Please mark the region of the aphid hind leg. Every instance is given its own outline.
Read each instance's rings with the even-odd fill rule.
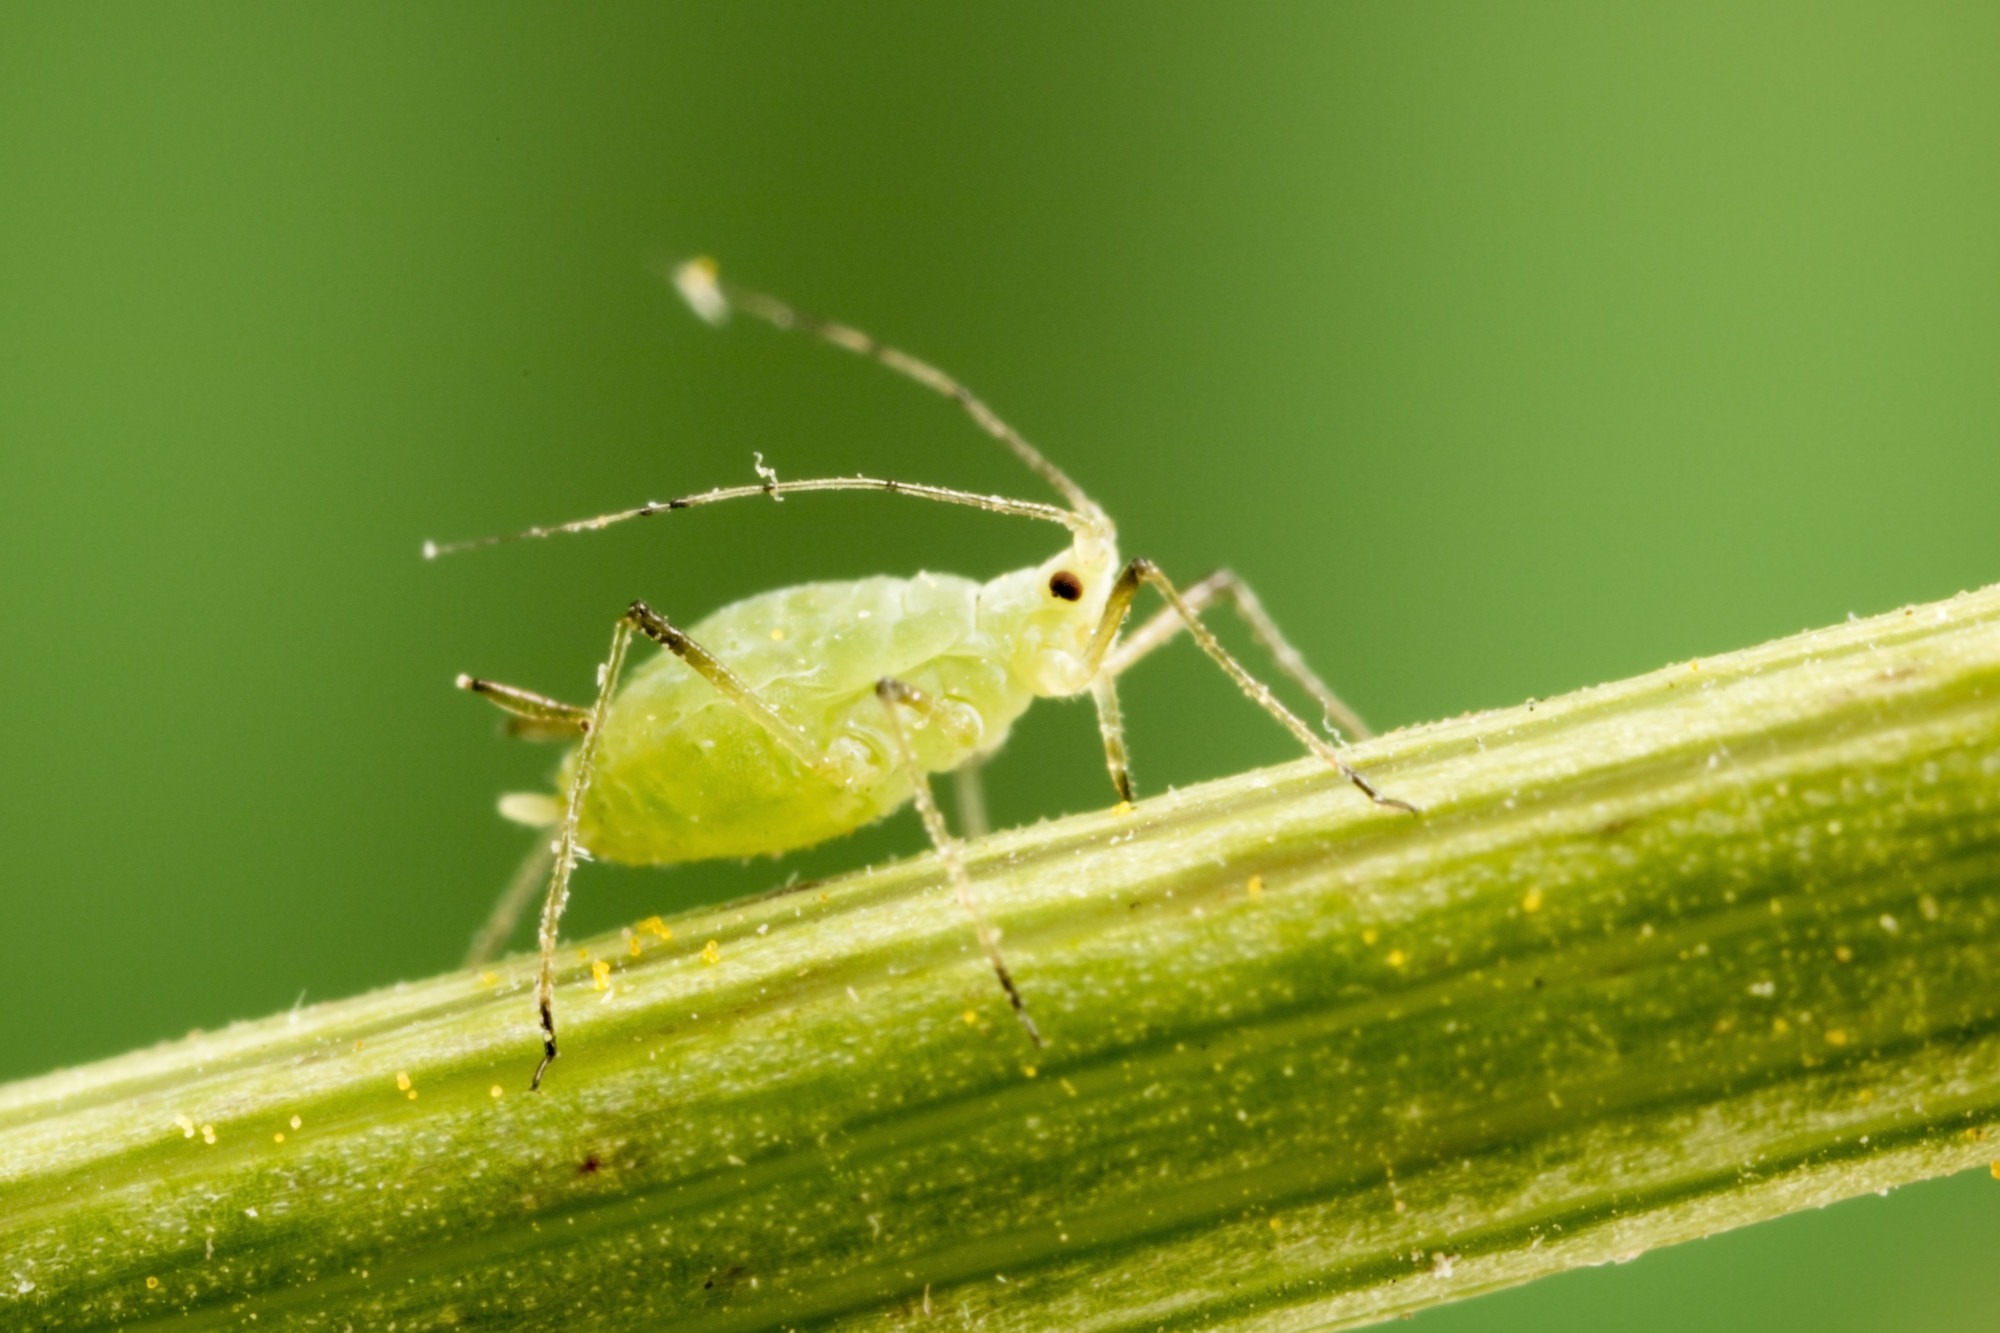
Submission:
[[[1116,678],[1107,663],[1109,652],[1139,590],[1148,585],[1158,592],[1204,652],[1236,683],[1243,693],[1293,734],[1311,753],[1325,761],[1376,804],[1418,814],[1417,806],[1383,794],[1299,717],[1278,700],[1269,687],[1251,673],[1220,643],[1181,593],[1151,560],[1141,557],[1129,561],[1109,595],[1105,611],[1088,651],[1087,661],[1107,740],[1107,756],[1112,759],[1114,782],[1118,780],[1123,757],[1122,727],[1116,721],[1115,706],[1107,719],[1104,701],[1116,694],[1105,682]],[[1129,777],[1120,786],[1121,799],[1129,800]],[[1118,731],[1117,752],[1112,751],[1111,734]]]
[[[930,713],[933,702],[920,691],[900,681],[885,677],[877,683],[877,696],[883,706],[900,762],[911,776],[914,801],[959,902],[973,922],[979,942],[1016,1015],[1037,1048],[1045,1044],[1006,965],[999,946],[999,936],[979,904],[965,866],[959,840],[950,833],[912,744],[901,712],[906,709],[921,716]]]
[[[1336,740],[1365,739],[1374,734],[1358,714],[1331,690],[1280,631],[1252,590],[1232,570],[1220,569],[1180,591],[1182,600],[1195,615],[1219,601],[1227,604],[1248,627],[1254,639],[1269,652],[1276,666],[1320,705],[1326,725],[1335,732]],[[1135,664],[1187,628],[1188,623],[1174,607],[1168,605],[1122,638],[1106,657],[1102,669],[1108,676],[1121,676]]]
[[[617,621],[608,655],[598,672],[598,693],[585,721],[563,814],[553,846],[553,864],[538,931],[540,957],[535,994],[544,1040],[544,1054],[531,1081],[531,1090],[538,1089],[544,1074],[558,1053],[553,1007],[558,926],[569,895],[569,886],[578,854],[578,830],[581,811],[589,786],[601,737],[637,621],[634,613],[642,607],[637,604]]]
[[[458,688],[483,697],[510,715],[507,729],[510,735],[532,740],[573,741],[584,733],[591,711],[520,688],[461,674],[455,682]]]
[[[544,1037],[544,1055],[530,1086],[535,1089],[558,1052],[553,1013],[554,971],[559,921],[567,902],[569,884],[579,853],[577,828],[596,758],[597,747],[633,633],[641,633],[680,658],[797,755],[810,768],[836,782],[845,783],[847,775],[818,750],[798,727],[784,718],[723,663],[644,602],[635,600],[617,622],[610,653],[600,669],[598,698],[581,721],[583,736],[553,851],[554,862],[539,931],[540,960],[536,994]]]
[[[748,684],[704,647],[693,640],[642,601],[634,601],[628,609],[624,621],[678,657],[719,691],[725,698],[756,721],[809,768],[837,784],[846,785],[849,776],[817,748],[801,728],[781,715]]]

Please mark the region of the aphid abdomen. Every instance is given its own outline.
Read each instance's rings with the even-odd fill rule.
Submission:
[[[655,718],[620,718],[616,709],[606,731],[580,823],[581,844],[595,857],[630,864],[663,864],[702,859],[777,854],[843,834],[880,816],[878,791],[837,787],[812,771],[749,716],[725,702],[703,700],[668,724]],[[567,763],[557,785],[570,775]]]
[[[923,767],[943,772],[996,745],[1030,697],[1014,686],[977,625],[978,583],[939,574],[805,585],[756,596],[723,608],[687,631],[850,776],[837,784],[804,763],[779,740],[679,659],[663,652],[631,669],[607,719],[581,821],[582,846],[601,859],[640,864],[777,854],[837,837],[892,812],[912,796],[909,775],[899,769],[875,685],[884,675],[901,679],[940,703],[938,719],[911,731]],[[571,767],[566,761],[556,789],[566,791]]]

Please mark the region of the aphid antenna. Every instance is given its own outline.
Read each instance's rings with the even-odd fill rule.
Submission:
[[[1115,530],[1107,514],[1064,472],[953,376],[856,328],[806,313],[769,295],[723,280],[713,259],[698,256],[672,269],[670,281],[696,315],[712,325],[723,324],[733,308],[740,308],[781,330],[802,332],[841,349],[870,358],[891,371],[956,401],[979,428],[1001,443],[1064,498],[1068,507],[924,484],[861,476],[780,481],[757,455],[757,486],[726,487],[559,524],[533,527],[513,533],[445,543],[426,541],[421,549],[425,559],[524,540],[595,531],[623,521],[730,500],[757,497],[780,500],[788,495],[819,491],[862,490],[896,494],[1062,524],[1079,540],[1111,541]]]
[[[855,476],[763,481],[754,485],[725,487],[560,524],[533,527],[512,533],[445,543],[425,541],[421,553],[428,560],[469,550],[559,535],[597,531],[620,522],[740,499],[777,499],[796,494],[837,491],[872,491],[906,496],[1058,524],[1081,537],[1106,533],[1110,526],[1102,517],[1040,502],[880,478]]]
[[[958,403],[971,419],[1059,493],[1077,515],[1093,520],[1098,531],[1109,534],[1111,526],[1106,515],[1080,486],[956,378],[930,364],[853,327],[805,312],[765,293],[742,287],[721,277],[717,263],[704,255],[675,266],[671,276],[675,288],[697,316],[714,325],[723,324],[734,307],[785,331],[800,332],[841,349],[873,360],[890,370]]]

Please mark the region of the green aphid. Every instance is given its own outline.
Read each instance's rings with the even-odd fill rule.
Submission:
[[[537,1000],[545,1047],[534,1086],[557,1054],[553,1003],[556,933],[579,856],[644,865],[782,853],[856,830],[913,800],[1006,996],[1032,1039],[1042,1042],[974,895],[959,847],[929,788],[928,773],[960,774],[963,818],[977,834],[984,820],[971,779],[1036,697],[1094,696],[1111,779],[1121,804],[1133,798],[1115,690],[1117,676],[1183,629],[1249,697],[1376,803],[1408,811],[1409,804],[1383,795],[1225,649],[1198,618],[1203,607],[1227,601],[1287,675],[1319,702],[1330,735],[1368,733],[1280,634],[1247,586],[1224,569],[1180,591],[1147,559],[1120,560],[1113,522],[1073,481],[953,378],[864,334],[722,281],[712,261],[697,258],[676,269],[675,285],[699,316],[719,325],[733,308],[861,354],[951,399],[1062,497],[1060,505],[860,476],[783,481],[758,461],[759,484],[724,488],[501,538],[424,548],[427,557],[513,539],[597,530],[612,523],[742,498],[778,499],[815,491],[869,490],[1045,521],[1065,528],[1069,542],[1047,561],[985,582],[936,573],[807,584],[753,596],[716,611],[684,631],[643,601],[619,617],[591,707],[574,706],[522,689],[461,675],[457,683],[510,712],[515,735],[573,743],[551,793],[507,795],[500,804],[507,817],[554,832],[496,908],[468,960],[477,963],[498,950],[545,871]],[[1119,634],[1141,586],[1151,586],[1167,605],[1126,637]],[[626,670],[632,636],[642,635],[666,650]]]

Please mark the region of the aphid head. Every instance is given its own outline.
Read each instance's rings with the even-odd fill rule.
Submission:
[[[987,585],[981,596],[981,623],[999,640],[1014,675],[1039,696],[1070,696],[1089,688],[1088,651],[1104,615],[1107,600],[1121,568],[1114,528],[1098,514],[1077,525],[1071,545],[1040,564],[1005,574]]]

